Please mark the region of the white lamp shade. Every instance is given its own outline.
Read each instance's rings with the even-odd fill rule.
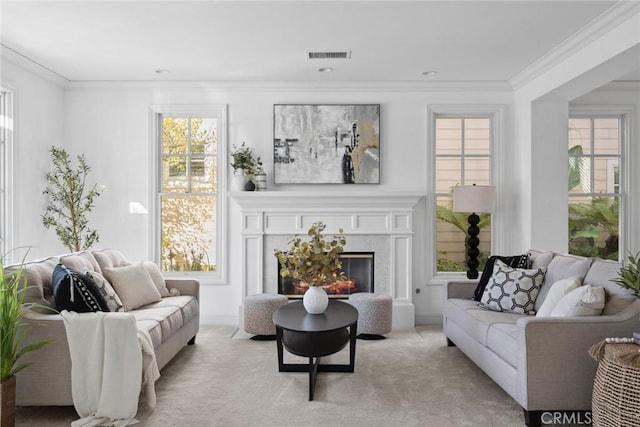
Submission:
[[[495,210],[495,187],[489,186],[471,185],[473,186],[455,186],[453,194],[453,211],[456,212],[481,213],[493,213]]]

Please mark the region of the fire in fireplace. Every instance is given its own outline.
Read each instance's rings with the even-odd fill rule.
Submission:
[[[347,298],[351,294],[361,292],[374,292],[374,252],[343,252],[340,256],[342,263],[342,269],[347,279],[329,285],[323,286],[330,298]],[[309,285],[289,277],[283,278],[279,273],[282,266],[278,262],[278,293],[286,295],[290,298],[302,298]]]

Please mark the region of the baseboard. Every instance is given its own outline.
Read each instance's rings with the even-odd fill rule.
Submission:
[[[427,325],[440,324],[440,326],[443,322],[443,319],[441,314],[417,314],[416,317],[415,321],[416,325]]]
[[[236,315],[206,315],[200,314],[200,325],[225,325],[238,326],[239,322],[239,317]]]

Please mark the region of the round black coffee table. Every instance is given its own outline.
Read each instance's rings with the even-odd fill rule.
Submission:
[[[308,314],[300,301],[284,305],[277,309],[273,316],[273,320],[276,327],[276,336],[278,356],[279,372],[309,372],[309,401],[313,400],[316,380],[318,372],[354,372],[358,313],[357,309],[348,303],[330,299],[326,312],[322,314]],[[343,349],[349,343],[350,345],[350,364],[320,364],[320,358],[337,352]],[[283,348],[296,355],[309,358],[309,364],[283,363]]]

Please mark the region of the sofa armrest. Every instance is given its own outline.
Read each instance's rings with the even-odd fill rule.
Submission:
[[[592,390],[597,364],[588,353],[589,347],[608,337],[630,337],[639,328],[640,300],[637,300],[621,312],[613,315],[578,317],[526,317],[518,320],[517,401],[527,410],[589,410],[591,406]]]
[[[474,292],[477,286],[477,281],[468,281],[460,280],[458,281],[453,281],[447,282],[445,288],[445,292],[444,299],[455,298],[471,299],[474,295]]]
[[[195,297],[199,302],[199,289],[200,285],[198,279],[186,278],[166,278],[165,283],[168,289],[174,288],[178,290],[183,295],[190,295]]]

